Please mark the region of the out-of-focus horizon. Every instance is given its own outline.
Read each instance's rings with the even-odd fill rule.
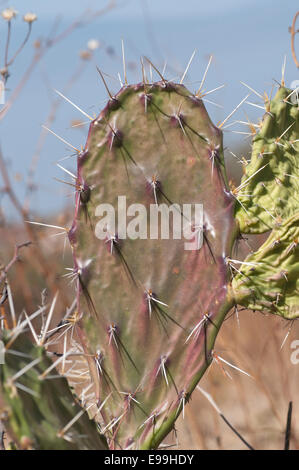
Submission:
[[[113,92],[117,92],[120,86],[117,76],[118,72],[122,75],[121,39],[124,40],[129,82],[141,81],[140,57],[146,55],[162,70],[166,63],[165,76],[170,79],[178,79],[183,72],[193,51],[198,50],[184,82],[192,92],[198,88],[211,53],[214,57],[206,81],[206,90],[225,84],[224,88],[207,97],[222,108],[206,102],[207,108],[215,124],[224,119],[249,91],[239,81],[243,81],[261,93],[270,91],[275,79],[280,80],[283,61],[286,55],[286,86],[290,85],[299,76],[291,57],[289,27],[295,11],[294,3],[289,0],[282,5],[279,1],[243,1],[241,8],[238,0],[206,2],[188,0],[184,2],[133,0],[115,1],[115,7],[103,15],[97,17],[87,25],[77,28],[56,46],[50,49],[34,71],[29,81],[1,124],[1,146],[11,176],[15,178],[15,190],[20,199],[24,199],[27,175],[41,131],[41,126],[46,122],[52,101],[57,98],[53,89],[63,90],[70,78],[80,70],[80,51],[86,50],[88,42],[92,39],[99,41],[99,47],[94,51],[92,59],[84,62],[84,69],[65,94],[90,115],[98,114],[107,99],[107,94],[96,70],[96,65],[109,75],[107,81]],[[16,0],[13,5],[20,14],[13,20],[10,52],[14,52],[25,35],[26,29],[21,16],[28,11],[34,11],[39,17],[33,25],[31,39],[10,70],[11,75],[7,83],[6,101],[30,63],[33,53],[33,41],[48,35],[59,17],[58,31],[62,30],[87,9],[94,11],[106,7],[108,1],[90,1],[83,6],[80,1],[50,2],[40,2],[36,0],[27,0],[25,6],[20,0]],[[31,208],[35,213],[44,214],[55,213],[71,201],[64,196],[73,192],[54,180],[62,175],[54,163],[72,153],[52,135],[48,135],[40,155],[34,180],[38,190],[32,194]],[[84,117],[70,105],[62,100],[51,126],[53,130],[77,147],[85,144],[88,126],[71,128],[71,122],[77,119],[85,121]],[[260,109],[245,105],[235,119],[256,119],[264,112]],[[224,144],[236,149],[236,142],[241,147],[246,136],[225,131]],[[5,38],[7,25],[1,17],[0,26],[1,37]],[[63,163],[70,169],[75,169],[75,158],[71,157]],[[0,202],[14,216],[5,196]],[[246,128],[236,125],[228,129],[246,132]],[[257,95],[251,94],[250,101],[260,104]],[[10,5],[7,1],[1,1],[1,9]],[[3,62],[3,39],[1,54]]]

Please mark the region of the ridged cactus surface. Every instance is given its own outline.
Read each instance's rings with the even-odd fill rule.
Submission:
[[[106,448],[106,443],[100,435],[95,422],[89,419],[86,410],[75,401],[65,378],[59,375],[58,371],[53,367],[53,363],[43,347],[33,345],[24,332],[16,338],[16,330],[3,332],[2,341],[6,347],[5,364],[0,366],[0,383],[6,407],[2,410],[2,419],[6,416],[5,425],[10,437],[19,449],[52,450],[74,450],[79,449],[83,450],[92,449],[102,450]],[[51,374],[43,376],[50,368]]]
[[[299,195],[299,168],[298,164],[299,142],[299,109],[296,101],[292,102],[292,90],[281,86],[272,100],[265,99],[266,112],[260,125],[259,131],[253,139],[251,160],[247,166],[237,195],[240,202],[236,207],[236,216],[239,222],[241,231],[245,233],[262,233],[286,223],[287,219],[299,211],[298,207]]]
[[[162,81],[151,85],[126,86],[116,95],[90,127],[87,143],[84,151],[78,160],[78,183],[81,189],[77,195],[76,217],[69,235],[74,254],[75,270],[78,276],[79,311],[83,313],[83,322],[87,338],[86,351],[94,357],[94,364],[90,362],[96,387],[96,396],[100,403],[112,393],[103,410],[101,423],[106,432],[111,448],[154,448],[173,427],[175,420],[188,401],[191,392],[212,359],[212,348],[220,325],[232,302],[227,293],[230,271],[225,259],[230,253],[236,229],[233,216],[234,200],[226,186],[221,131],[213,125],[201,100],[193,95],[183,86]],[[193,226],[194,238],[203,236],[203,245],[201,249],[186,250],[184,239],[150,239],[149,233],[142,239],[122,238],[122,234],[107,224],[107,237],[101,240],[94,235],[97,230],[97,205],[110,202],[117,209],[119,196],[125,196],[127,207],[134,203],[141,204],[148,212],[131,213],[127,220],[132,222],[134,216],[147,219],[148,231],[150,226],[150,206],[178,204],[172,215],[190,228],[195,224],[191,216],[182,215],[183,204],[203,204],[204,214],[203,234],[200,227]]]
[[[246,258],[241,268],[242,272],[234,277],[232,285],[235,291],[237,302],[253,310],[267,311],[284,317],[290,319],[298,318],[299,312],[298,296],[299,288],[299,257],[298,253],[299,227],[299,214],[297,213],[291,217],[285,222],[278,227],[274,228],[265,243],[259,248],[257,252],[250,255]]]
[[[266,102],[266,112],[261,123],[261,128],[253,140],[252,156],[242,180],[237,196],[239,201],[236,207],[236,217],[240,225],[240,231],[247,233],[261,233],[273,229],[265,243],[261,246],[257,252],[248,256],[242,266],[242,274],[237,274],[233,282],[238,302],[254,310],[266,310],[290,319],[297,318],[299,313],[298,297],[299,285],[299,168],[298,160],[299,146],[299,109],[296,101],[292,100],[293,92],[282,85],[278,90],[273,100]]]

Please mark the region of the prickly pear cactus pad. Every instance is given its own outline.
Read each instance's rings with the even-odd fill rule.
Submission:
[[[9,331],[4,331],[1,339],[7,347],[5,358],[5,364],[0,365],[0,388],[7,407],[7,419],[4,425],[19,449],[54,450],[96,449],[101,450],[106,449],[106,444],[101,438],[96,425],[88,416],[85,410],[76,403],[65,378],[59,376],[57,370],[52,368],[52,377],[43,378],[43,373],[52,367],[52,362],[42,347],[34,346],[25,334],[21,334],[13,343],[13,347],[9,347],[12,336]]]
[[[279,226],[274,228],[265,243],[261,246],[257,252],[247,257],[241,268],[242,273],[234,277],[232,285],[236,293],[236,298],[237,302],[253,310],[266,310],[284,317],[290,319],[298,318],[299,314],[298,293],[299,295],[299,256],[298,252],[299,236],[299,212]]]
[[[281,86],[278,90],[273,100],[266,102],[266,112],[261,123],[260,130],[253,139],[251,162],[247,166],[237,195],[239,203],[236,207],[236,216],[239,222],[241,232],[248,233],[262,233],[284,224],[294,213],[298,213],[299,199],[299,168],[298,164],[299,142],[299,109],[296,100],[292,100],[293,95],[291,90]]]
[[[212,124],[202,101],[192,94],[183,86],[161,80],[153,85],[143,84],[123,87],[91,124],[85,149],[78,158],[77,190],[75,218],[69,236],[74,256],[74,273],[77,284],[77,306],[85,331],[84,344],[95,386],[94,403],[102,404],[100,426],[108,440],[110,448],[155,448],[174,427],[174,423],[190,398],[190,394],[212,359],[212,350],[219,327],[234,301],[228,294],[230,271],[227,261],[236,232],[236,225],[233,217],[234,199],[226,186],[221,131]],[[168,208],[176,203],[170,218],[170,235],[168,239],[159,232],[155,239],[140,229],[143,220],[150,231],[150,211],[162,206]],[[132,229],[136,236],[125,238],[118,224],[115,229],[99,209],[99,204],[112,204],[119,218],[124,216],[119,204],[127,205],[127,227]],[[192,249],[186,249],[187,240],[171,236],[175,220],[192,229]],[[203,228],[197,226],[194,217],[183,212],[183,204],[203,204]],[[96,235],[99,223],[106,226],[106,235],[102,240]],[[203,243],[200,250],[198,242],[202,236]]]
[[[299,252],[298,248],[299,232],[298,228],[299,206],[299,168],[298,164],[299,142],[299,109],[296,100],[292,99],[293,92],[282,85],[278,90],[273,100],[265,103],[267,111],[262,120],[260,130],[253,139],[252,155],[250,163],[246,166],[246,170],[237,194],[236,217],[240,225],[240,231],[247,233],[261,233],[273,229],[269,237],[257,252],[248,256],[241,267],[240,273],[235,276],[232,283],[237,302],[253,310],[265,310],[290,319],[297,318],[299,313],[298,301],[299,283]]]

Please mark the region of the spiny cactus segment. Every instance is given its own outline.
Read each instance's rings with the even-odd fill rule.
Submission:
[[[293,319],[298,318],[299,312],[298,298],[299,286],[299,258],[298,251],[299,229],[299,214],[297,213],[291,217],[284,223],[273,229],[269,237],[263,245],[259,248],[257,252],[249,255],[241,266],[240,272],[234,277],[232,285],[235,292],[236,301],[240,304],[254,310],[268,311],[289,319]]]
[[[238,194],[238,203],[236,207],[236,217],[240,225],[240,231],[247,233],[262,233],[272,229],[269,237],[256,253],[251,254],[247,257],[233,281],[233,285],[237,302],[253,310],[265,310],[289,319],[297,318],[299,314],[298,298],[299,286],[299,228],[298,224],[299,216],[299,168],[298,163],[299,141],[299,111],[298,104],[293,91],[281,86],[278,90],[273,100],[266,102],[266,111],[260,126],[260,130],[253,139],[252,156],[242,180]]]
[[[270,230],[274,227],[278,227],[285,223],[287,219],[298,212],[299,190],[299,168],[298,163],[299,141],[299,108],[293,91],[281,86],[272,100],[266,98],[265,107],[265,114],[261,123],[259,132],[254,136],[253,140],[251,160],[245,167],[245,172],[237,193],[239,203],[236,207],[236,217],[239,223],[241,232],[248,233],[262,233]]]
[[[219,327],[232,303],[227,294],[227,285],[231,276],[225,258],[230,255],[236,227],[233,217],[234,201],[226,184],[221,131],[212,124],[202,101],[183,86],[162,80],[153,84],[144,83],[123,87],[91,124],[84,152],[79,156],[77,180],[82,190],[77,193],[76,217],[69,235],[73,250],[78,290],[78,311],[83,313],[83,322],[87,338],[86,349],[95,358],[93,370],[97,399],[100,405],[109,393],[111,397],[103,409],[100,422],[111,448],[123,448],[156,447],[173,427],[176,419],[190,398],[190,394],[212,359],[211,353]],[[162,203],[165,207],[177,204],[170,218],[178,218],[181,225],[194,225],[193,215],[183,215],[183,204],[204,204],[203,248],[190,250],[185,249],[186,239],[151,239],[148,233],[138,238],[139,223],[146,218],[150,228],[149,211]],[[135,224],[136,239],[126,238],[107,223],[107,238],[100,240],[96,236],[99,212],[98,207],[102,203],[108,203],[119,209],[118,217],[122,217],[120,204],[140,204],[129,214],[138,218],[128,223]],[[194,239],[200,234],[200,227],[193,227]]]
[[[55,450],[95,449],[102,450],[107,448],[105,441],[99,433],[96,423],[89,418],[83,403],[71,393],[67,379],[59,374],[51,358],[51,354],[46,351],[42,344],[47,335],[47,331],[38,337],[39,345],[35,345],[27,338],[26,331],[28,325],[33,328],[30,319],[37,316],[36,314],[18,323],[14,329],[2,331],[1,340],[5,347],[5,362],[0,367],[0,386],[4,402],[4,407],[1,411],[1,418],[9,435],[17,449]],[[62,354],[56,362],[64,360],[67,362],[67,358]],[[40,309],[37,313],[42,313]]]

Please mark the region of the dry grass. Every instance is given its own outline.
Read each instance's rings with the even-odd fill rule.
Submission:
[[[299,323],[294,322],[289,335],[282,349],[281,345],[287,333],[290,323],[272,316],[265,316],[259,313],[245,311],[240,313],[240,327],[235,316],[224,322],[216,343],[216,351],[224,358],[251,374],[252,379],[225,366],[226,370],[232,375],[231,381],[215,362],[200,384],[203,389],[211,394],[224,415],[250,444],[257,449],[282,449],[284,445],[284,438],[289,400],[293,402],[292,434],[290,448],[299,449],[299,405],[298,401],[299,365],[292,364],[291,359],[292,350],[290,346],[293,340],[299,340]],[[203,395],[197,390],[186,409],[185,421],[181,417],[177,425],[179,448],[184,449],[245,449],[244,445],[228,427]]]

